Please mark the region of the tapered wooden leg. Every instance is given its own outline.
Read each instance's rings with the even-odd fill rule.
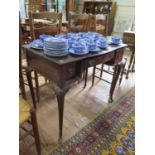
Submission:
[[[39,88],[38,75],[36,71],[34,71],[34,76],[35,82],[36,92],[37,100],[39,103],[40,99],[40,95]]]
[[[86,68],[84,72],[84,84],[83,88],[85,88],[87,84],[88,72],[88,68]]]
[[[28,82],[28,83],[30,90],[32,98],[33,105],[35,109],[37,108],[35,96],[34,91],[32,80],[31,72],[33,72],[29,69],[26,70],[26,74]]]
[[[103,63],[101,66],[100,76],[100,80],[102,78],[104,65]]]
[[[125,71],[125,67],[127,62],[127,58],[123,58],[125,59],[125,62],[122,62],[121,67],[121,73],[120,77],[119,84],[120,85],[122,81],[123,75]]]
[[[109,103],[113,102],[113,96],[114,90],[118,80],[120,74],[121,68],[120,64],[118,64],[115,66],[114,73],[111,86],[110,90],[109,99]]]
[[[131,54],[130,60],[127,71],[126,75],[126,79],[128,79],[128,75],[131,67],[132,61],[133,63],[134,55],[135,55],[134,48],[130,48],[132,53]]]
[[[121,70],[119,82],[119,86],[121,84],[123,76],[125,65],[126,64],[122,64],[121,66]]]
[[[131,69],[134,73],[135,69],[134,70],[135,62],[135,55],[134,57],[133,64],[132,65],[132,69]]]
[[[39,133],[37,120],[35,110],[33,109],[31,113],[31,117],[32,125],[33,130],[35,139],[36,149],[38,153],[38,155],[41,155],[41,146],[40,137]]]
[[[63,119],[64,105],[64,101],[66,92],[69,90],[69,86],[60,87],[55,83],[53,83],[53,87],[55,91],[57,98],[58,106],[59,120],[59,143],[63,142],[62,141],[63,136],[62,138],[63,131]]]
[[[94,85],[95,75],[96,66],[94,66],[93,69],[92,82],[92,87]]]

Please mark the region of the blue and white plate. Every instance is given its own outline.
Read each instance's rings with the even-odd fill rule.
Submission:
[[[97,53],[101,51],[101,49],[97,47],[96,49],[90,50],[88,51],[92,53]]]
[[[40,47],[35,44],[30,44],[30,48],[37,49],[38,50],[42,50],[43,48],[44,47]]]
[[[50,50],[46,48],[43,48],[43,50],[47,53],[59,54],[68,53],[68,49],[62,50]]]
[[[44,54],[48,56],[55,57],[63,57],[68,55],[69,53],[68,52],[62,53],[53,54],[55,53],[49,53],[45,51],[44,50]]]
[[[108,44],[105,45],[97,44],[98,47],[104,49],[108,47]]]
[[[119,42],[113,42],[111,39],[108,44],[113,45],[119,45],[123,42],[122,41],[121,39]]]
[[[45,34],[43,34],[38,37],[44,42],[45,39],[48,38],[53,38],[53,36]]]
[[[30,49],[31,48],[39,50],[42,50],[44,48],[42,47],[37,44],[31,43],[30,45]]]
[[[69,49],[69,53],[73,54],[74,55],[78,55],[79,56],[88,54],[90,52],[86,49],[85,51],[81,52],[75,52],[75,50],[73,49]]]

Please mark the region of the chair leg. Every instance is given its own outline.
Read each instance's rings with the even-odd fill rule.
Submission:
[[[116,85],[121,71],[121,67],[120,64],[118,64],[115,66],[114,73],[111,86],[110,89],[109,99],[109,103],[113,102],[113,96],[114,90]]]
[[[44,78],[46,85],[48,83],[48,79],[46,77]]]
[[[131,71],[132,70],[134,73],[135,69],[134,68],[135,64],[135,55],[133,59],[134,59],[133,62]]]
[[[124,72],[127,61],[127,58],[125,58],[125,63],[124,61],[121,65],[121,74],[119,82],[119,86],[121,84]]]
[[[122,81],[124,70],[125,66],[126,65],[122,64],[121,69],[121,74],[120,72],[121,76],[120,74],[119,85],[120,85]]]
[[[39,102],[40,100],[40,95],[39,88],[38,75],[36,71],[34,71],[35,84],[36,90],[37,101]]]
[[[92,82],[92,87],[94,85],[95,75],[96,66],[94,66],[93,69]]]
[[[84,72],[84,77],[83,75],[84,79],[84,84],[83,88],[85,88],[87,84],[88,71],[88,68],[86,68]]]
[[[25,90],[24,81],[22,73],[19,73],[19,79],[20,77],[19,82],[20,82],[19,86],[20,84],[21,93],[23,98],[26,99],[26,94]]]
[[[104,64],[102,64],[101,67],[100,75],[100,79],[101,79],[103,74]]]
[[[133,63],[134,56],[134,54],[135,56],[134,51],[132,51],[130,60],[129,64],[126,75],[126,79],[128,79],[128,75],[131,67],[132,61]]]
[[[31,112],[31,116],[32,126],[34,134],[35,139],[36,149],[38,153],[38,155],[41,155],[41,145],[39,133],[37,120],[35,111],[34,108]]]

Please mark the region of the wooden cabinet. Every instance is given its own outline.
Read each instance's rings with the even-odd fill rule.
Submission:
[[[41,11],[46,11],[47,9],[47,5],[46,0],[29,0],[28,7],[28,11],[34,11],[32,12]]]
[[[113,30],[114,23],[114,19],[116,10],[116,2],[112,0],[85,0],[84,3],[83,9],[83,13],[101,14],[106,14],[107,16],[107,13],[109,17],[107,18],[109,18],[108,21],[108,35],[112,35],[111,34]]]

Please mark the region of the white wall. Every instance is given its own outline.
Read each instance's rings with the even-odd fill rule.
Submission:
[[[117,0],[117,7],[115,19],[115,23],[114,27],[113,34],[122,35],[123,31],[128,30],[130,26],[131,26],[134,21],[135,13],[135,0]]]

